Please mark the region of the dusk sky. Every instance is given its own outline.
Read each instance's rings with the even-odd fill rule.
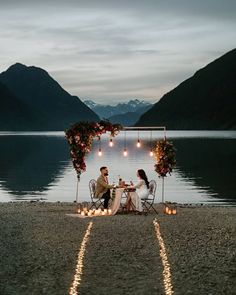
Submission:
[[[48,0],[35,1],[25,0],[0,0],[0,72],[4,71],[11,65],[18,62],[28,65],[33,65],[43,68],[71,94],[79,96],[82,100],[91,99],[98,103],[108,103],[113,104],[135,98],[144,99],[148,101],[155,102],[164,94],[192,75],[199,69],[228,51],[236,47],[236,0],[162,0],[131,1],[93,0],[82,1],[78,0]]]

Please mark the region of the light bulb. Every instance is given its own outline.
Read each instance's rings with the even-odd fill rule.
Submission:
[[[127,154],[128,154],[126,149],[125,148],[123,154],[126,158]]]
[[[136,145],[138,148],[142,145],[141,144],[139,138]]]
[[[113,146],[113,142],[112,139],[110,139],[109,144],[110,148],[111,147]]]
[[[151,150],[149,154],[151,158],[152,156],[153,158],[153,151]]]
[[[102,152],[100,147],[99,149],[98,154],[98,156],[102,156]]]

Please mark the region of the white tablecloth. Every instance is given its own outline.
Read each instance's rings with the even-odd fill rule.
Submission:
[[[112,211],[112,215],[115,215],[119,209],[123,192],[124,192],[124,188],[117,188],[115,193],[115,197],[111,204],[110,208]],[[135,192],[129,192],[129,194],[131,198],[132,202],[134,206],[137,211],[142,211],[142,208],[141,201],[137,193]]]
[[[122,194],[123,194],[124,188],[116,188],[115,195],[114,201],[113,199],[111,206],[110,205],[110,209],[112,210],[112,215],[115,215],[117,212],[120,206]]]

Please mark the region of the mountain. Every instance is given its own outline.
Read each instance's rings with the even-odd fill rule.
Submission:
[[[142,115],[136,125],[139,126],[165,126],[169,129],[180,129],[211,130],[236,129],[236,49],[234,49],[214,61],[198,71],[190,78],[186,80],[174,89],[162,97],[160,101],[155,104],[151,109]]]
[[[141,115],[136,112],[128,112],[124,114],[120,114],[109,117],[108,120],[113,123],[119,123],[124,126],[132,126],[137,122]]]
[[[20,102],[21,104],[26,105],[26,109],[28,109],[33,116],[33,123],[25,117],[24,109],[22,110],[21,115],[30,124],[31,129],[52,130],[63,130],[76,122],[82,120],[99,120],[98,116],[77,97],[71,95],[67,92],[44,70],[40,68],[32,66],[28,67],[19,63],[12,66],[6,71],[0,74],[0,80]],[[0,110],[0,115],[2,115],[2,110]],[[20,124],[19,122],[19,128],[22,129]],[[17,117],[15,121],[17,124]]]
[[[27,105],[22,102],[15,96],[14,96],[6,86],[0,82],[0,130],[27,130],[29,123],[33,124],[34,118],[33,114],[27,106]]]
[[[135,100],[131,100],[126,103],[119,103],[115,106],[98,104],[94,102],[91,100],[85,100],[84,103],[94,111],[94,112],[100,116],[100,118],[104,118],[108,119],[113,116],[127,113],[134,112],[142,113],[152,106],[152,104],[148,102],[144,101],[141,101],[137,99],[133,99]]]

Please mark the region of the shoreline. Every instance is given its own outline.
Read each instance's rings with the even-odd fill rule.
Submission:
[[[85,219],[68,217],[66,213],[74,213],[76,203],[62,203],[30,202],[0,203],[1,236],[0,241],[0,293],[8,295],[15,294],[68,294],[75,273],[76,261],[80,246],[89,222],[94,222],[85,252],[83,271],[79,294],[164,294],[163,267],[160,258],[160,252],[153,225],[153,219],[157,220],[160,226],[160,231],[165,245],[171,272],[174,294],[235,294],[236,284],[235,280],[236,268],[236,207],[214,206],[178,207],[176,215],[167,215],[162,213],[145,216],[130,214],[120,214],[98,218],[94,217]]]

